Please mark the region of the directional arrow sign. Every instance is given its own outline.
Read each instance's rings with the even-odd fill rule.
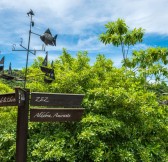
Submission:
[[[84,95],[82,94],[71,94],[55,93],[43,93],[33,92],[35,93],[31,93],[31,96],[30,105],[37,106],[55,106],[67,108],[69,107],[72,108],[74,107],[77,108],[81,107],[81,103],[83,99]]]
[[[78,121],[80,120],[84,110],[84,108],[75,108],[77,109],[71,108],[44,108],[38,109],[32,108],[34,109],[30,109],[30,121],[37,122],[53,122],[57,121],[61,122],[70,121]]]

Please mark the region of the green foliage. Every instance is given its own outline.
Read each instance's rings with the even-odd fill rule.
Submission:
[[[1,82],[0,83],[0,94],[7,93],[11,92],[12,90],[10,87],[5,84]]]
[[[89,62],[90,60],[86,52],[78,52],[76,57],[72,57],[64,48],[62,55],[56,60],[54,60],[55,80],[50,84],[44,83],[43,77],[40,67],[43,59],[40,57],[35,60],[33,64],[28,70],[28,81],[27,86],[32,92],[37,91],[43,92],[66,93],[84,93],[85,97],[82,105],[85,109],[83,117],[80,122],[50,123],[37,123],[29,122],[28,139],[28,162],[75,162],[93,162],[116,162],[168,162],[168,136],[168,119],[167,121],[168,110],[166,105],[160,105],[158,102],[159,99],[168,99],[161,96],[162,92],[166,92],[168,88],[166,83],[158,84],[154,84],[148,89],[144,89],[144,85],[142,81],[142,77],[138,76],[136,72],[123,68],[117,68],[113,66],[113,62],[102,55],[97,55],[96,62],[91,66]],[[1,107],[0,112],[0,161],[7,162],[15,161],[16,124],[17,114],[16,108],[6,107]],[[154,58],[155,49],[150,54],[151,57],[148,61],[148,57],[142,56],[137,52],[135,57],[133,63],[129,59],[131,67],[139,66],[141,69],[155,66],[151,63],[155,61],[165,60],[165,56]],[[108,32],[112,33],[116,32],[122,35],[129,31],[125,24],[121,19],[118,23],[118,28],[111,28]],[[0,82],[0,93],[12,92],[12,89]],[[164,55],[164,50],[160,49],[160,55]],[[149,64],[142,64],[144,59]],[[106,26],[113,26],[113,23],[110,23]],[[138,57],[145,57],[142,60]],[[157,56],[158,51],[155,52]]]
[[[55,124],[49,123],[44,124],[46,123],[40,124],[42,123],[37,124],[31,123],[29,125],[29,132],[30,136],[29,143],[29,153],[30,151],[29,161],[75,161],[76,157],[75,155],[76,151],[74,148],[75,141],[74,136],[72,130],[74,130],[73,127],[72,129],[73,125],[72,123],[71,131],[67,129],[68,124],[63,124],[53,123]]]
[[[168,64],[168,49],[166,48],[162,48],[158,47],[156,48],[148,48],[147,50],[133,51],[133,55],[131,59],[127,59],[127,63],[126,63],[128,67],[136,69],[137,73],[144,81],[145,82],[149,81],[148,82],[152,81],[156,83],[158,82],[162,82],[167,81],[168,75],[168,70],[166,65]]]
[[[12,80],[8,80],[0,78],[0,83],[1,81],[4,85],[8,85],[10,88],[17,87],[23,87],[23,82],[21,81],[17,81],[17,79],[23,79],[24,74],[23,76],[23,70],[18,70],[14,69],[13,71],[12,69],[12,75],[16,77],[16,79]],[[5,70],[4,73],[7,74],[7,70]]]
[[[87,153],[83,155],[82,159],[84,159],[87,154],[92,158],[93,158],[90,153],[96,149],[99,142],[103,144],[104,148],[100,151],[104,152],[103,156],[100,161],[166,161],[167,156],[166,152],[167,144],[167,139],[166,135],[168,130],[166,124],[167,112],[166,108],[160,107],[156,101],[156,96],[151,93],[144,93],[143,89],[136,91],[136,87],[132,88],[132,87],[127,88],[127,90],[121,86],[121,88],[108,87],[98,88],[90,92],[85,104],[89,112],[86,116],[82,121],[83,127],[83,131],[79,134],[78,138],[81,140],[82,144],[87,143],[91,147],[85,146],[88,148],[83,148],[82,152]],[[90,149],[88,152],[84,151]],[[100,158],[99,156],[96,157]]]
[[[142,39],[144,34],[144,30],[141,28],[134,28],[133,30],[129,30],[129,27],[128,27],[123,19],[118,19],[117,21],[113,22],[107,22],[109,23],[105,24],[106,32],[101,34],[99,38],[100,38],[100,42],[101,40],[105,45],[107,44],[111,44],[118,47],[119,46],[121,46],[122,50],[123,60],[124,58],[124,63],[126,63],[126,61],[129,49],[131,45],[134,45],[139,42],[142,42]]]
[[[15,161],[15,152],[16,148],[15,144],[16,138],[15,132],[16,134],[16,120],[17,118],[16,113],[16,109],[11,107],[0,107],[0,161],[6,162],[10,162]],[[9,93],[14,91],[10,88],[10,87],[5,84],[1,82],[0,83],[0,94]]]
[[[16,147],[16,121],[17,117],[16,113],[17,113],[15,108],[11,107],[0,107],[0,161],[5,162],[13,162],[15,161]]]

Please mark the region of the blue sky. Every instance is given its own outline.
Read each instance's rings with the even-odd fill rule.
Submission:
[[[46,29],[49,27],[53,35],[58,34],[57,43],[56,47],[47,46],[46,49],[48,51],[50,60],[57,59],[60,55],[63,48],[66,48],[68,52],[74,56],[79,51],[87,51],[92,63],[95,61],[97,54],[103,54],[108,58],[112,59],[115,66],[120,66],[122,57],[120,48],[116,48],[111,45],[106,46],[98,40],[99,34],[105,31],[104,25],[110,21],[116,21],[119,17],[125,20],[130,29],[141,27],[146,30],[145,31],[144,41],[140,44],[135,45],[132,49],[145,49],[149,47],[155,47],[159,46],[164,47],[168,47],[168,0],[90,0],[0,0],[0,18],[1,22],[0,29],[0,59],[5,55],[5,68],[8,68],[10,61],[12,64],[12,68],[15,69],[15,68],[19,69],[26,66],[26,52],[12,52],[12,45],[16,43],[16,49],[21,49],[19,45],[21,38],[23,39],[23,45],[27,48],[28,35],[30,18],[26,14],[31,8],[35,14],[33,18],[35,25],[32,30],[34,33],[43,34]],[[32,35],[31,40],[31,49],[41,49],[42,43],[38,36]],[[37,56],[45,57],[45,52],[37,52],[36,56],[30,54],[29,61],[29,66]]]

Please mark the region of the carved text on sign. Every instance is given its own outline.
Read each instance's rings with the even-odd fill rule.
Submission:
[[[0,97],[0,106],[16,106],[17,105],[17,101],[15,93],[10,93],[6,94],[1,94]]]
[[[31,108],[30,111],[30,121],[42,122],[46,122],[63,121],[61,122],[66,121],[78,121],[80,120],[84,110],[83,108],[79,108],[75,109],[71,108],[40,108],[42,109],[38,108],[37,109],[35,108]]]
[[[54,106],[68,108],[77,108],[81,107],[81,105],[84,95],[82,94],[69,94],[53,93],[46,93],[36,92],[32,92],[31,94],[30,105],[35,106]]]
[[[0,103],[7,103],[16,102],[16,98],[15,100],[14,96],[9,96],[11,97],[1,97],[0,99]]]
[[[41,112],[36,114],[35,113],[34,118],[38,117],[36,118],[70,118],[71,116],[71,114],[60,114],[58,113],[52,114],[49,112]]]
[[[36,97],[35,101],[38,102],[49,102],[49,101],[48,97]]]

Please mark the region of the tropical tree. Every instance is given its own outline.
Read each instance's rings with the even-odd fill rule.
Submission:
[[[128,60],[127,61],[127,67],[129,67],[133,69],[143,80],[144,84],[147,85],[146,83],[158,83],[167,82],[168,76],[168,70],[166,65],[168,64],[168,49],[159,47],[155,48],[149,47],[151,48],[145,49],[147,50],[133,51],[133,57]]]
[[[130,71],[125,71],[125,67],[119,68],[115,68],[112,61],[106,58],[102,55],[98,55],[96,61],[93,65],[89,65],[89,59],[86,52],[78,52],[76,57],[72,57],[65,49],[60,58],[54,61],[55,74],[56,80],[49,85],[44,83],[42,76],[36,76],[41,72],[38,67],[40,60],[35,62],[37,66],[33,65],[29,69],[29,76],[33,76],[34,80],[30,80],[27,85],[33,91],[40,91],[68,93],[84,93],[85,97],[82,105],[85,109],[83,117],[80,122],[50,123],[37,123],[29,122],[28,147],[28,162],[43,161],[53,161],[84,162],[93,161],[97,162],[110,161],[128,162],[141,161],[145,162],[152,161],[161,161],[165,162],[168,160],[167,151],[168,142],[167,133],[167,109],[166,105],[159,105],[155,93],[144,90],[143,85],[134,72]],[[1,121],[0,122],[0,161],[6,162],[15,160],[15,141],[16,119],[16,110],[6,109],[2,108],[0,112]]]
[[[86,52],[79,52],[75,58],[73,57],[65,51],[64,51],[59,60],[54,61],[54,65],[57,79],[53,82],[48,90],[54,92],[85,93],[85,98],[82,106],[85,107],[85,113],[80,123],[31,123],[29,126],[29,161],[76,161],[80,162],[95,161],[117,161],[121,162],[125,161],[129,162],[140,161],[148,162],[149,161],[167,161],[167,119],[167,107],[159,105],[155,93],[144,90],[143,85],[134,72],[130,71],[125,71],[125,68],[115,68],[112,61],[106,58],[102,55],[98,55],[96,61],[92,66],[87,63],[89,59]]]
[[[142,42],[144,33],[144,30],[141,28],[134,28],[133,30],[129,30],[129,27],[128,27],[123,19],[117,19],[119,20],[112,22],[107,22],[109,23],[105,24],[106,32],[101,34],[99,38],[100,38],[100,42],[101,41],[105,44],[111,44],[118,47],[119,46],[121,46],[124,63],[126,63],[127,57],[128,59],[128,54],[130,46],[132,46],[139,42]]]

